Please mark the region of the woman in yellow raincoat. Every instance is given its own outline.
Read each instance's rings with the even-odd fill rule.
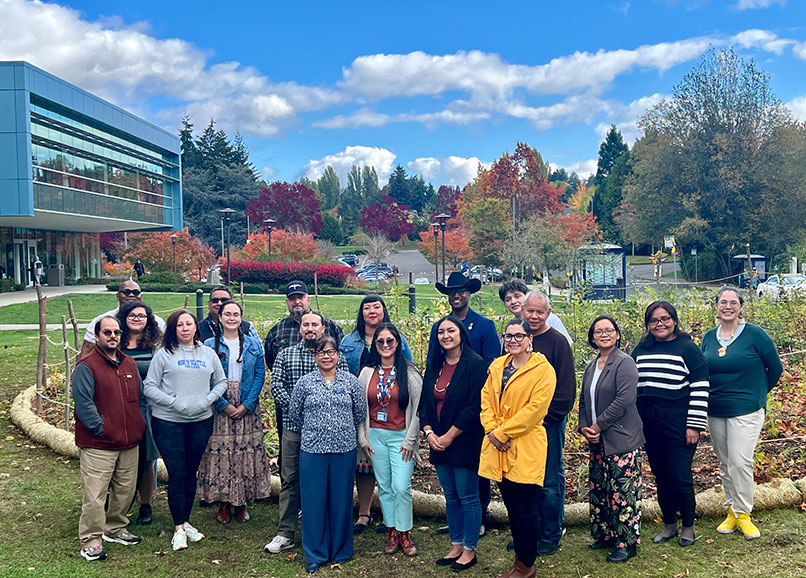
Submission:
[[[482,445],[479,475],[497,481],[508,512],[515,549],[515,561],[511,570],[504,574],[509,578],[531,578],[535,576],[535,561],[537,553],[539,518],[537,514],[539,488],[543,483],[546,462],[547,438],[542,422],[547,413],[556,385],[555,371],[543,354],[532,352],[530,324],[520,319],[514,319],[505,327],[504,342],[508,354],[493,361],[489,368],[487,380],[482,390],[481,419],[486,436]]]

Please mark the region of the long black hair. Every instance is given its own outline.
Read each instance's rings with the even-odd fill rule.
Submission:
[[[594,332],[596,324],[600,321],[605,320],[609,321],[612,324],[619,336],[614,347],[619,350],[621,343],[621,331],[615,319],[609,315],[598,315],[592,322],[589,328],[588,335],[588,344],[594,349],[598,349],[594,341]]]
[[[384,330],[389,331],[397,343],[394,359],[394,364],[398,389],[398,404],[401,410],[405,411],[408,405],[409,400],[408,379],[408,367],[414,365],[404,358],[401,335],[393,323],[389,322],[384,322],[378,326],[375,332],[375,338]],[[374,338],[371,347],[366,367],[380,367],[381,363],[381,358],[376,345],[376,341]]]
[[[359,335],[362,339],[365,339],[365,331],[366,323],[363,316],[363,306],[369,303],[380,302],[383,309],[383,314],[382,323],[390,323],[390,319],[387,308],[383,299],[378,294],[369,294],[364,297],[361,302],[358,311],[356,326]]]
[[[172,355],[179,344],[176,329],[179,317],[186,314],[192,318],[196,327],[196,331],[193,337],[193,346],[196,347],[202,345],[198,324],[198,320],[194,314],[183,308],[175,311],[170,315],[166,321],[166,328],[163,340],[163,348]]]
[[[128,345],[130,334],[130,330],[127,324],[127,317],[134,309],[143,308],[147,316],[146,323],[140,336],[137,341],[136,348],[140,350],[155,350],[158,346],[163,336],[162,332],[157,323],[151,307],[143,302],[127,302],[120,306],[117,316],[122,332],[120,343],[122,348]]]
[[[674,333],[676,337],[682,337],[689,338],[691,337],[680,329],[678,314],[675,307],[669,302],[664,300],[656,300],[648,305],[645,311],[644,319],[645,333],[639,341],[639,345],[646,347],[651,347],[655,344],[656,339],[650,331],[649,326],[652,315],[657,309],[661,309],[665,310],[674,322]]]
[[[462,320],[453,315],[449,314],[438,320],[435,324],[437,328],[436,338],[438,341],[438,331],[439,327],[443,322],[448,321],[457,326],[460,334],[460,347],[463,355],[467,347],[472,350],[469,340],[469,335]],[[442,368],[446,355],[444,349],[437,343],[432,358],[427,370],[438,374]]]
[[[214,332],[214,349],[220,359],[223,361],[225,354],[220,351],[220,345],[223,334],[223,325],[221,319],[221,312],[226,305],[234,304],[239,310],[243,317],[243,310],[239,303],[231,299],[221,303],[218,312],[218,326],[217,331]],[[237,360],[238,363],[243,362],[244,336],[242,328],[242,323],[239,323],[237,331],[239,343],[239,352]]]

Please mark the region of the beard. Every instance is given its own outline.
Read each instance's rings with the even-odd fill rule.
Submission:
[[[304,345],[307,349],[314,349],[316,342],[319,339],[316,337],[310,339],[306,337],[306,338],[303,339]]]

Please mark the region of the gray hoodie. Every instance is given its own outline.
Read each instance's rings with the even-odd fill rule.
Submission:
[[[227,385],[227,379],[218,357],[212,348],[203,345],[197,346],[186,346],[178,345],[173,354],[162,348],[157,351],[152,360],[144,385],[144,395],[149,401],[152,412],[152,416],[166,421],[187,423],[201,421],[212,416],[211,405],[225,393]]]

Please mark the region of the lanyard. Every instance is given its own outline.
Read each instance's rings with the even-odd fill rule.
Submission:
[[[384,369],[381,365],[378,369],[377,399],[381,407],[385,409],[388,406],[391,399],[391,391],[394,386],[396,378],[396,367],[393,366],[388,376],[385,376]]]

